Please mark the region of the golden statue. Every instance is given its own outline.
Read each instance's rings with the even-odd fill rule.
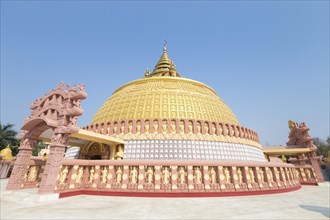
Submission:
[[[81,183],[83,175],[83,167],[79,167],[77,176],[75,182],[77,183]]]
[[[239,168],[238,167],[237,172],[239,183],[243,183],[243,181],[242,178],[243,180],[241,168]]]
[[[196,129],[197,131],[196,132],[197,134],[201,134],[201,123],[199,122],[197,122]]]
[[[94,178],[94,175],[95,171],[93,166],[90,170],[89,183],[92,183]]]
[[[155,120],[153,123],[154,133],[157,133],[159,128],[158,121],[159,120]]]
[[[59,183],[62,184],[65,182],[68,172],[68,166],[65,166],[60,175]]]
[[[137,121],[136,129],[136,133],[139,134],[140,134],[141,130],[141,122],[139,121]]]
[[[172,134],[176,133],[176,122],[173,120],[172,120],[170,125],[171,127],[171,132]]]
[[[294,169],[294,172],[297,179],[298,177],[299,181],[301,178],[300,172],[296,169]]]
[[[216,134],[216,128],[214,123],[212,123],[211,126],[211,134],[214,134],[212,135]]]
[[[192,121],[189,121],[188,129],[188,133],[191,134],[193,133],[193,125]]]
[[[116,134],[117,133],[118,125],[117,123],[114,123],[113,132],[113,134]]]
[[[196,184],[201,184],[202,182],[202,174],[200,170],[200,167],[195,167],[194,178]]]
[[[128,127],[128,133],[131,134],[132,132],[133,124],[132,126],[132,121],[130,121]]]
[[[264,179],[264,172],[262,168],[260,170],[261,182],[265,182]]]
[[[269,170],[270,181],[273,182],[273,174],[271,170]]]
[[[212,166],[210,170],[211,184],[215,184],[216,182],[216,172],[213,166]]]
[[[144,131],[145,133],[149,133],[150,127],[150,122],[151,121],[147,120],[145,122],[145,127]]]
[[[162,133],[167,133],[167,122],[168,121],[164,120],[162,122]]]
[[[225,182],[228,183],[226,184],[231,183],[231,177],[229,171],[227,167],[225,167],[224,170]]]
[[[102,172],[102,183],[106,183],[107,181],[107,179],[108,171],[106,167],[105,166],[101,172]]]
[[[249,168],[249,174],[251,178],[251,180],[254,184],[255,180],[254,181],[255,178],[254,173],[252,168]]]
[[[7,144],[7,147],[1,150],[0,153],[0,154],[2,158],[2,160],[11,161],[14,159],[13,154],[12,156],[12,151],[9,144],[8,146]]]
[[[120,166],[118,166],[116,172],[116,183],[120,184],[122,180],[122,173],[123,175],[122,167]]]
[[[132,184],[136,184],[138,180],[138,172],[136,166],[133,166],[131,170],[130,175],[131,182]]]
[[[179,130],[180,134],[184,134],[185,132],[184,121],[181,120],[179,124]]]
[[[29,171],[28,178],[28,182],[33,182],[37,180],[37,168],[36,166],[32,166]]]
[[[148,166],[146,174],[147,182],[148,184],[152,184],[153,182],[153,170],[151,166]]]
[[[120,132],[122,134],[124,134],[125,127],[125,123],[123,122],[121,123]]]
[[[165,166],[162,173],[162,180],[163,184],[169,184],[170,180],[170,175],[171,175],[169,171],[167,166]]]
[[[184,184],[185,182],[185,178],[186,174],[183,166],[180,166],[179,169],[178,173],[179,175],[179,182],[180,184]]]
[[[204,125],[205,134],[208,135],[209,135],[209,127],[208,123],[205,122]]]
[[[122,145],[118,145],[117,147],[117,151],[115,157],[116,160],[122,160],[124,155],[124,150]]]

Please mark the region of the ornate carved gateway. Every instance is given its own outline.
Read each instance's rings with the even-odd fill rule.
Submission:
[[[20,136],[22,140],[20,146],[20,150],[7,186],[7,190],[15,190],[20,189],[27,171],[34,147],[38,141],[37,138],[50,127],[54,132],[51,138],[50,151],[43,174],[39,189],[39,193],[52,193],[56,184],[57,178],[60,168],[68,139],[70,135],[79,131],[79,127],[77,125],[77,117],[83,114],[83,110],[80,105],[81,100],[85,99],[87,96],[84,85],[79,85],[77,89],[75,85],[71,88],[68,83],[63,90],[64,83],[62,81],[55,90],[54,89],[47,94],[40,98],[30,105],[32,112],[30,116],[26,119],[22,129],[24,131]]]

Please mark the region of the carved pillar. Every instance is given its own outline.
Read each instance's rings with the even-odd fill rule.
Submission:
[[[203,168],[202,173],[203,175],[202,176],[203,178],[204,188],[206,191],[210,191],[211,187],[210,188],[211,180],[210,182],[209,167],[207,166],[202,166],[202,170]]]
[[[138,183],[138,191],[143,191],[143,187],[145,180],[145,170],[144,166],[139,166],[139,170]]]
[[[121,188],[122,190],[126,190],[128,188],[129,180],[129,172],[130,174],[129,166],[125,165],[124,167],[123,165],[123,172],[122,183]]]
[[[262,167],[255,167],[255,171],[254,174],[255,174],[257,178],[256,177],[256,182],[257,182],[261,190],[262,189],[265,187],[267,187],[263,185],[264,180],[262,180],[260,169],[262,169]]]
[[[41,193],[45,194],[49,193],[53,193],[57,180],[57,176],[60,170],[60,169],[65,151],[66,143],[68,139],[69,135],[70,134],[55,133],[51,139],[50,150],[50,151],[43,175],[38,192]]]
[[[194,175],[193,172],[193,166],[187,166],[187,170],[188,182],[188,189],[189,191],[194,190],[194,182],[193,178],[194,180],[193,175]]]
[[[171,177],[172,190],[174,190],[174,191],[178,189],[177,182],[178,184],[178,179],[177,168],[179,167],[175,166],[171,166],[170,168],[171,172],[172,179]]]
[[[249,173],[249,167],[245,166],[244,167],[243,171],[242,169],[243,177],[243,181],[247,184],[247,188],[250,189],[252,188],[252,184],[251,184],[252,182],[251,177]]]
[[[100,183],[101,171],[100,167],[98,164],[96,167],[95,165],[95,169],[94,173],[95,171],[93,178],[92,188],[95,189],[97,188]]]
[[[9,179],[9,181],[7,185],[7,190],[16,190],[20,189],[24,181],[24,177],[27,171],[32,153],[33,148],[34,149],[35,145],[37,142],[37,140],[33,140],[26,138],[25,138],[21,141],[18,155],[14,165],[13,170]]]
[[[232,181],[234,185],[234,187],[236,191],[240,191],[241,190],[240,187],[238,179],[237,171],[237,167],[233,166],[231,170]]]
[[[226,185],[225,176],[223,171],[223,167],[222,166],[218,166],[217,172],[218,174],[218,180],[220,185],[220,189],[221,191],[225,191],[226,190],[226,186],[225,183]]]
[[[112,188],[110,187],[114,184],[115,180],[115,171],[114,166],[110,166],[108,167],[109,169],[108,173],[109,171],[109,173],[107,177],[107,181],[106,188],[108,190]]]
[[[155,184],[154,182],[155,186],[155,191],[157,191],[155,192],[160,191],[161,186],[162,182],[161,177],[162,177],[161,168],[160,166],[156,166],[154,167],[155,169],[154,173],[155,175],[155,182],[154,180]]]

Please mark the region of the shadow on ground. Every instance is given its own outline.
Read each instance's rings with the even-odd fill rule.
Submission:
[[[318,206],[301,205],[300,205],[300,207],[307,210],[316,212],[320,213],[329,218],[330,218],[330,208]]]

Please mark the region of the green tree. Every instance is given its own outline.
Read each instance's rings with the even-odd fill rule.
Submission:
[[[16,146],[18,142],[16,136],[17,136],[17,132],[13,129],[14,125],[9,123],[5,125],[4,125],[0,123],[0,150],[6,147],[7,145]]]
[[[330,150],[330,137],[328,137],[326,141],[321,139],[317,137],[318,138],[314,138],[313,142],[316,147],[317,145],[317,155],[323,155],[326,159],[328,156],[328,154]]]
[[[47,145],[42,142],[38,142],[35,147],[32,153],[33,156],[38,156],[38,154],[42,149],[46,148]]]

